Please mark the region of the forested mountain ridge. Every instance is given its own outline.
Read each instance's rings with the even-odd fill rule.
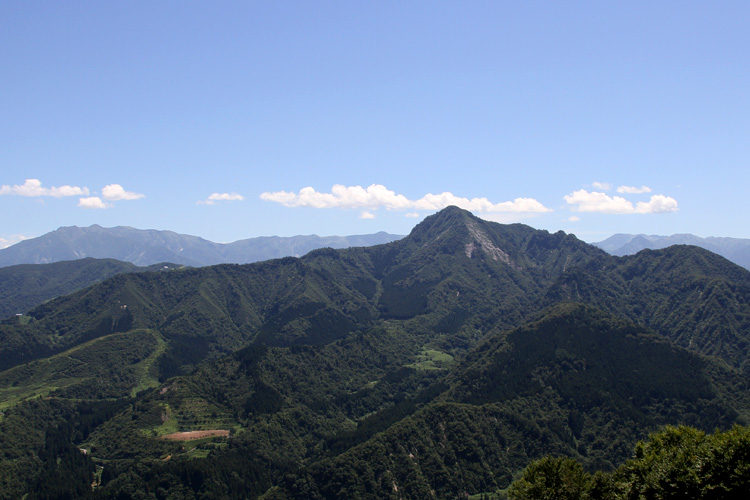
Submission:
[[[750,326],[750,272],[709,251],[696,247],[678,245],[657,251],[645,250],[633,256],[591,262],[566,272],[547,293],[549,303],[567,300],[589,303],[601,309],[625,316],[660,333],[679,345],[703,353],[717,356],[736,366],[742,366],[750,373],[747,357]]]
[[[174,273],[152,273],[116,276],[100,284],[50,302],[28,313],[35,320],[27,325],[0,324],[2,368],[74,346],[98,336],[134,328],[155,328],[188,351],[180,365],[198,362],[194,357],[237,349],[256,335],[269,344],[319,343],[325,340],[314,337],[327,330],[328,337],[359,323],[365,325],[373,318],[405,319],[426,313],[452,324],[456,332],[473,312],[468,309],[493,310],[505,326],[515,326],[529,308],[534,308],[544,288],[567,267],[604,253],[570,236],[559,233],[553,235],[521,225],[504,226],[484,221],[458,209],[447,209],[418,225],[409,237],[387,245],[339,250],[321,249],[299,259],[288,258],[247,265],[225,265],[180,270]],[[499,287],[504,289],[502,295],[492,292]]]
[[[289,237],[274,236],[250,238],[228,243],[217,243],[195,236],[160,230],[145,230],[121,226],[110,228],[93,225],[88,227],[63,227],[35,238],[27,239],[4,249],[0,249],[0,267],[21,264],[39,264],[86,258],[109,258],[130,262],[139,266],[146,266],[164,262],[171,262],[192,266],[203,266],[224,263],[248,263],[288,256],[301,256],[314,249],[326,247],[343,248],[354,246],[366,246],[390,242],[403,237],[382,232],[368,235],[334,236],[301,235]]]
[[[546,452],[576,457],[590,468],[607,470],[627,458],[640,429],[653,429],[666,423],[681,422],[704,428],[729,427],[738,417],[735,407],[744,409],[741,419],[750,418],[747,380],[729,369],[677,347],[638,326],[582,305],[568,304],[544,313],[539,320],[504,335],[493,335],[446,375],[442,394],[392,427],[335,458],[321,460],[296,474],[266,498],[456,498],[467,492],[491,492],[508,485],[520,465]],[[717,389],[728,384],[739,393],[740,403],[735,395]]]
[[[139,267],[133,264],[112,259],[103,259],[86,258],[73,261],[65,261],[49,264],[22,264],[0,268],[0,318],[5,318],[13,314],[24,313],[31,308],[53,298],[68,294],[120,273],[165,270],[173,269],[179,266],[165,262],[146,267]]]
[[[611,468],[626,457],[636,441],[663,424],[689,424],[710,430],[750,419],[747,377],[740,371],[748,353],[748,271],[692,246],[616,258],[569,235],[487,222],[454,207],[427,218],[402,240],[372,247],[314,251],[302,258],[288,258],[247,265],[223,265],[169,272],[119,275],[30,311],[28,325],[14,317],[0,325],[0,411],[0,435],[6,444],[0,466],[1,499],[33,490],[54,474],[85,478],[94,464],[105,465],[95,497],[167,498],[167,490],[184,497],[271,498],[448,498],[503,489],[528,462],[551,452],[574,456],[591,468]],[[175,431],[231,430],[231,439],[207,438],[191,445],[162,438]],[[64,451],[72,447],[90,450],[85,463]],[[60,449],[56,466],[40,450]],[[693,315],[679,308],[687,296]],[[31,430],[22,437],[12,433],[25,425]]]

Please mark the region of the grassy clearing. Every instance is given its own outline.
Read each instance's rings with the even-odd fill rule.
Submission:
[[[155,434],[158,437],[165,435],[172,434],[180,431],[179,424],[173,410],[168,403],[162,405],[162,417],[163,423],[160,425],[151,429],[141,431],[146,434],[151,435]]]
[[[50,394],[58,390],[73,386],[87,380],[83,377],[56,377],[57,373],[51,363],[45,362],[38,368],[38,372],[33,375],[26,384],[20,385],[12,382],[8,385],[3,384],[5,381],[0,373],[0,411],[6,410],[25,400],[38,397],[50,397]]]
[[[447,369],[453,361],[454,357],[449,354],[435,349],[423,349],[419,355],[417,355],[417,361],[407,366],[415,369],[424,371],[443,370]]]
[[[152,352],[148,358],[139,363],[135,371],[137,385],[131,391],[132,398],[138,393],[144,390],[158,387],[160,384],[156,375],[155,363],[159,356],[165,352],[167,346],[167,342],[158,332],[154,332],[157,343],[156,349]]]
[[[210,437],[196,440],[182,442],[185,454],[190,458],[207,458],[211,451],[225,447],[227,445],[226,438],[220,437]]]
[[[234,421],[232,417],[225,408],[222,408],[199,397],[185,397],[180,400],[179,406],[175,408],[175,417],[179,424],[180,429],[188,431],[198,430],[227,429]]]
[[[70,358],[65,352],[50,358],[15,367],[0,373],[0,411],[9,408],[26,399],[40,397],[47,397],[54,391],[83,382],[87,377],[75,376],[76,369],[80,366],[80,362]]]

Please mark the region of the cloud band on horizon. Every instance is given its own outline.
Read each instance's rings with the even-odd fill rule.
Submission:
[[[602,192],[594,191],[588,192],[584,188],[563,197],[574,212],[582,212],[612,214],[653,214],[673,212],[678,211],[678,203],[674,198],[662,195],[653,195],[648,202],[638,202],[634,204],[630,201],[620,196],[610,196]],[[652,191],[645,186],[641,188],[633,188],[617,189],[621,193],[641,193]]]
[[[106,209],[114,206],[115,205],[111,202],[125,200],[134,200],[143,198],[145,195],[133,192],[126,191],[120,184],[110,184],[102,188],[102,194],[101,198],[96,196],[80,198],[77,206],[81,208],[90,209]]]
[[[38,179],[31,178],[25,180],[24,184],[16,185],[4,185],[0,186],[0,195],[15,195],[27,197],[50,197],[59,198],[77,196],[84,196],[78,200],[77,206],[83,208],[91,208],[102,209],[109,208],[113,206],[111,202],[123,200],[136,200],[144,197],[145,195],[133,192],[127,191],[119,184],[110,184],[103,187],[101,197],[97,196],[89,196],[90,190],[86,187],[82,187],[66,185],[55,187],[43,187],[42,182]]]
[[[260,195],[261,200],[276,202],[288,207],[333,208],[372,210],[380,208],[396,211],[410,211],[417,210],[436,211],[452,205],[468,210],[483,213],[509,213],[538,214],[552,211],[534,198],[517,198],[512,201],[493,203],[486,198],[463,198],[448,192],[437,194],[428,193],[418,200],[410,200],[406,196],[398,194],[382,185],[373,184],[366,188],[359,186],[346,186],[338,184],[333,186],[330,193],[317,192],[313,187],[302,188],[298,193],[285,191],[265,192]]]
[[[212,205],[216,204],[218,202],[224,202],[243,201],[245,198],[241,195],[234,192],[230,193],[213,193],[205,200],[198,201],[197,204]]]
[[[41,197],[46,196],[58,198],[73,196],[84,196],[89,194],[89,188],[66,185],[55,187],[42,187],[42,182],[38,179],[26,179],[23,185],[4,185],[0,186],[0,195],[6,195],[10,194],[28,197]]]

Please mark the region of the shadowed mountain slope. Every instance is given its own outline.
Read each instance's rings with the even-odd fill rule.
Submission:
[[[633,256],[594,261],[566,272],[549,291],[547,297],[549,303],[569,300],[589,303],[601,309],[621,315],[655,330],[679,345],[706,354],[715,355],[736,366],[742,366],[748,371],[747,356],[750,345],[750,272],[717,255],[697,247],[685,246],[674,246],[658,251],[645,250]]]
[[[455,498],[465,494],[477,494],[507,487],[515,473],[531,460],[549,453],[575,456],[591,468],[610,469],[630,456],[632,446],[648,432],[666,424],[689,424],[705,429],[726,428],[736,421],[748,421],[748,380],[721,364],[684,350],[636,325],[582,305],[567,305],[545,312],[537,321],[505,334],[492,335],[446,375],[407,403],[401,403],[379,414],[382,419],[402,408],[401,418],[379,434],[371,431],[370,438],[337,456],[323,458],[285,478],[281,486],[264,497],[276,499],[329,498]],[[358,430],[364,438],[372,418],[360,420]]]
[[[49,264],[23,264],[0,268],[0,318],[5,318],[13,314],[25,313],[29,309],[46,301],[81,289],[120,273],[169,270],[179,266],[163,263],[145,267],[138,267],[133,264],[112,259],[100,259],[86,258],[73,261],[66,261]]]

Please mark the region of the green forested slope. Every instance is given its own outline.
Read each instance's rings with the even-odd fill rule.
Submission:
[[[0,480],[8,484],[6,498],[39,489],[41,478],[61,474],[63,462],[80,473],[69,474],[80,486],[97,463],[95,496],[161,498],[213,498],[434,498],[447,498],[502,489],[531,461],[551,452],[575,457],[588,468],[611,469],[627,458],[635,442],[665,424],[687,424],[708,430],[747,421],[750,408],[744,362],[748,357],[749,273],[697,248],[685,247],[616,258],[561,232],[553,234],[524,226],[491,224],[454,207],[423,220],[406,239],[374,247],[315,251],[300,259],[289,258],[248,265],[225,265],[169,272],[119,275],[31,310],[27,325],[13,317],[0,327],[0,438],[11,444],[0,464]],[[162,437],[176,431],[230,430],[230,437],[176,443]],[[88,449],[88,460],[50,463],[51,450]],[[6,438],[31,411],[48,417],[30,420],[34,430],[23,440]]]
[[[131,330],[124,333],[117,333],[98,338],[47,358],[38,360],[0,372],[0,409],[9,407],[22,400],[40,396],[76,399],[116,399],[158,385],[156,361],[164,351],[165,342],[158,332],[146,330]]]
[[[727,428],[737,421],[747,422],[750,397],[746,378],[718,363],[683,350],[633,324],[584,306],[565,306],[546,313],[541,319],[506,335],[493,336],[442,380],[447,388],[435,400],[380,434],[334,458],[327,458],[303,469],[269,497],[279,498],[430,498],[434,491],[438,498],[454,498],[466,492],[473,494],[505,488],[524,464],[549,452],[576,457],[589,468],[608,470],[627,459],[635,442],[664,424],[688,424],[704,429]],[[733,387],[742,401],[723,396],[717,387]]]
[[[236,349],[257,336],[265,343],[277,345],[324,343],[380,318],[400,321],[424,315],[437,329],[456,336],[456,341],[471,342],[498,321],[505,326],[516,326],[528,312],[537,308],[544,289],[571,263],[583,262],[603,252],[563,234],[551,235],[520,225],[506,227],[480,220],[459,209],[448,209],[418,225],[409,237],[387,245],[343,250],[318,250],[301,259],[289,258],[248,265],[224,265],[166,273],[144,273],[115,276],[99,285],[44,304],[28,314],[34,320],[23,326],[13,319],[0,324],[0,369],[58,352],[102,335],[134,328],[158,329],[169,341],[164,375],[177,374],[183,365],[194,365],[206,357]],[[481,317],[482,321],[470,322],[468,317]]]
[[[697,247],[675,246],[659,251],[644,251],[633,256],[595,260],[566,272],[548,292],[548,303],[570,300],[589,303],[599,308],[627,317],[660,333],[677,344],[695,351],[719,357],[733,365],[740,366],[750,374],[750,367],[747,363],[750,338],[750,272],[717,255]]]
[[[111,259],[101,259],[88,258],[79,260],[59,262],[50,264],[24,264],[0,268],[0,319],[16,314],[22,314],[46,301],[84,288],[120,273],[151,271],[172,269],[178,266],[165,263],[147,267],[138,267],[130,263]]]

